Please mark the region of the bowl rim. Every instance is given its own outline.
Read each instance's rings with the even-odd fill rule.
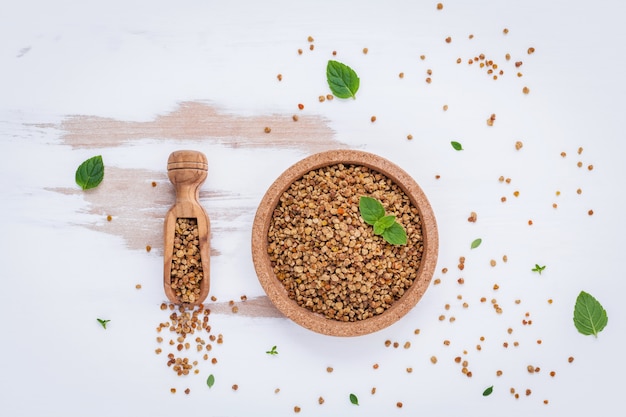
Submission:
[[[252,230],[252,249],[253,263],[260,283],[270,300],[282,314],[301,326],[318,333],[333,336],[359,336],[375,332],[391,325],[408,313],[424,295],[433,277],[438,255],[438,230],[433,210],[423,190],[409,174],[398,166],[385,158],[365,151],[340,149],[321,152],[307,157],[292,165],[273,182],[266,192],[259,205],[255,215]],[[424,248],[417,276],[410,288],[383,313],[360,321],[350,322],[342,322],[330,319],[300,306],[293,300],[288,297],[287,292],[274,273],[267,251],[267,235],[273,214],[281,196],[291,184],[310,171],[338,164],[364,166],[384,175],[399,186],[418,210],[420,215]]]

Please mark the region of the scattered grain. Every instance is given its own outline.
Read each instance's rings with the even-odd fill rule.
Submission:
[[[529,55],[534,53],[535,52],[535,48],[533,47],[529,47],[527,51],[527,52]]]
[[[322,405],[322,403],[323,405],[325,401],[324,398],[320,396],[318,399],[318,404]]]
[[[110,221],[108,222],[112,221],[112,216],[111,215],[107,215],[107,221]]]
[[[364,53],[362,54],[367,54],[369,50],[368,49],[366,46],[365,48],[363,48],[362,52]]]
[[[441,3],[437,3],[437,7],[436,5],[437,10],[442,10],[443,8],[443,4]]]
[[[430,360],[432,364],[436,364],[437,362],[437,357],[435,356],[431,356]]]

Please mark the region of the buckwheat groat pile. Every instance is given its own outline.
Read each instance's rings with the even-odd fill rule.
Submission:
[[[184,303],[192,303],[196,301],[200,294],[200,283],[203,278],[203,271],[199,246],[199,235],[197,219],[193,218],[178,218],[176,224],[173,253],[171,268],[171,287],[174,291],[178,300]]]
[[[363,166],[337,164],[311,171],[295,182],[283,194],[274,211],[268,234],[268,252],[276,275],[288,292],[289,296],[301,306],[332,319],[345,322],[362,320],[383,313],[412,285],[419,269],[423,247],[421,224],[417,208],[412,205],[407,195],[394,183],[384,175]],[[387,214],[394,215],[407,232],[408,244],[399,246],[389,244],[380,236],[374,235],[372,226],[365,223],[359,214],[359,200],[362,195],[378,199],[383,205]]]

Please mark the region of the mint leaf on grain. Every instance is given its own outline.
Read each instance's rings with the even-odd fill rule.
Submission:
[[[593,296],[583,291],[581,291],[576,300],[573,318],[575,326],[580,333],[584,335],[593,335],[597,337],[598,333],[603,330],[608,323],[608,318],[606,310],[602,306]]]
[[[395,215],[385,215],[385,209],[381,202],[371,197],[361,196],[359,203],[359,208],[361,216],[366,223],[374,226],[374,234],[382,236],[388,243],[396,245],[405,245],[407,242],[407,237],[405,229],[400,224],[395,221]]]
[[[474,249],[478,247],[482,243],[482,239],[478,238],[479,239],[475,239],[471,244],[471,249]]]
[[[386,229],[382,234],[383,238],[389,243],[395,245],[403,245],[407,244],[407,235],[405,230],[399,223],[395,222],[392,226]]]
[[[337,61],[329,60],[326,69],[327,82],[332,93],[339,98],[356,98],[355,96],[360,84],[360,80],[356,73],[353,69],[346,65]]]
[[[459,151],[463,150],[463,149],[462,145],[458,142],[454,141],[451,141],[451,145],[455,150]]]
[[[215,382],[215,378],[213,374],[210,374],[207,379],[207,385],[210,389],[214,384]]]
[[[358,406],[359,404],[358,399],[356,395],[351,393],[349,396],[350,402],[353,404]]]
[[[374,225],[374,233],[378,235],[382,235],[384,231],[390,228],[395,222],[395,216],[391,215],[387,216],[384,216],[376,221]]]
[[[385,216],[385,210],[382,204],[377,200],[371,197],[361,196],[359,202],[359,207],[360,213],[363,219],[367,224],[373,225],[380,219]]]
[[[75,175],[75,182],[84,190],[94,188],[100,184],[103,179],[104,173],[104,166],[102,156],[98,155],[84,161],[77,169]]]

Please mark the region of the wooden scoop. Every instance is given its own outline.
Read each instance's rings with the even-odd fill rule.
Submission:
[[[201,152],[186,150],[172,152],[168,159],[168,176],[175,188],[176,194],[176,201],[166,214],[164,225],[164,288],[166,296],[172,303],[179,304],[199,305],[205,300],[208,294],[210,285],[210,222],[207,214],[198,201],[200,187],[207,177],[208,166],[206,156]]]

